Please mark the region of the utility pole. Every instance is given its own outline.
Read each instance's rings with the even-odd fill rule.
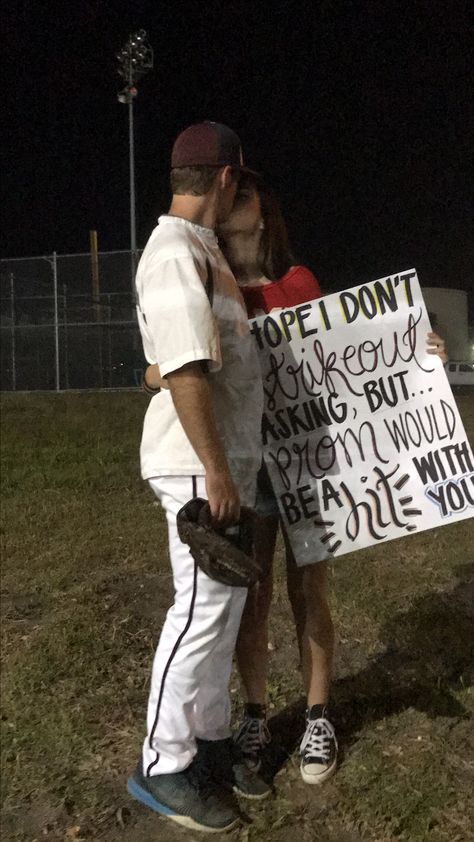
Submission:
[[[153,67],[153,50],[148,42],[146,31],[142,29],[130,35],[128,40],[116,56],[119,63],[118,74],[126,80],[126,85],[118,95],[118,101],[128,106],[129,128],[129,182],[130,204],[130,237],[132,290],[134,294],[134,281],[137,262],[136,229],[136,200],[135,177],[134,126],[133,104],[138,92],[136,86],[137,81]]]

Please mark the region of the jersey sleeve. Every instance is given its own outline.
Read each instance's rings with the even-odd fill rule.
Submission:
[[[156,267],[150,266],[141,299],[139,318],[144,341],[145,353],[149,362],[158,362],[161,375],[165,376],[191,362],[207,362],[210,370],[219,370],[222,364],[220,348],[219,333],[206,290],[206,268],[198,265],[192,256],[183,256],[160,262]]]

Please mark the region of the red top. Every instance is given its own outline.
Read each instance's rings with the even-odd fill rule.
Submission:
[[[313,300],[322,296],[318,281],[308,268],[301,266],[294,266],[280,279],[264,285],[241,287],[241,290],[247,310],[249,318],[265,313],[270,313],[272,309],[291,307]]]

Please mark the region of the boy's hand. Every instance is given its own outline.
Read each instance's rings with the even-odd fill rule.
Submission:
[[[225,528],[239,522],[240,514],[240,499],[238,490],[228,470],[211,470],[207,469],[205,478],[206,489],[213,525],[219,528]]]

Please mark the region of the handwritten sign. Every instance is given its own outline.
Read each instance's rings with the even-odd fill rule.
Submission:
[[[378,543],[474,516],[474,459],[440,358],[427,354],[426,335],[431,329],[415,270],[411,270],[252,320],[251,329],[260,352],[265,396],[263,424],[264,458],[298,565],[302,565],[337,556]]]

